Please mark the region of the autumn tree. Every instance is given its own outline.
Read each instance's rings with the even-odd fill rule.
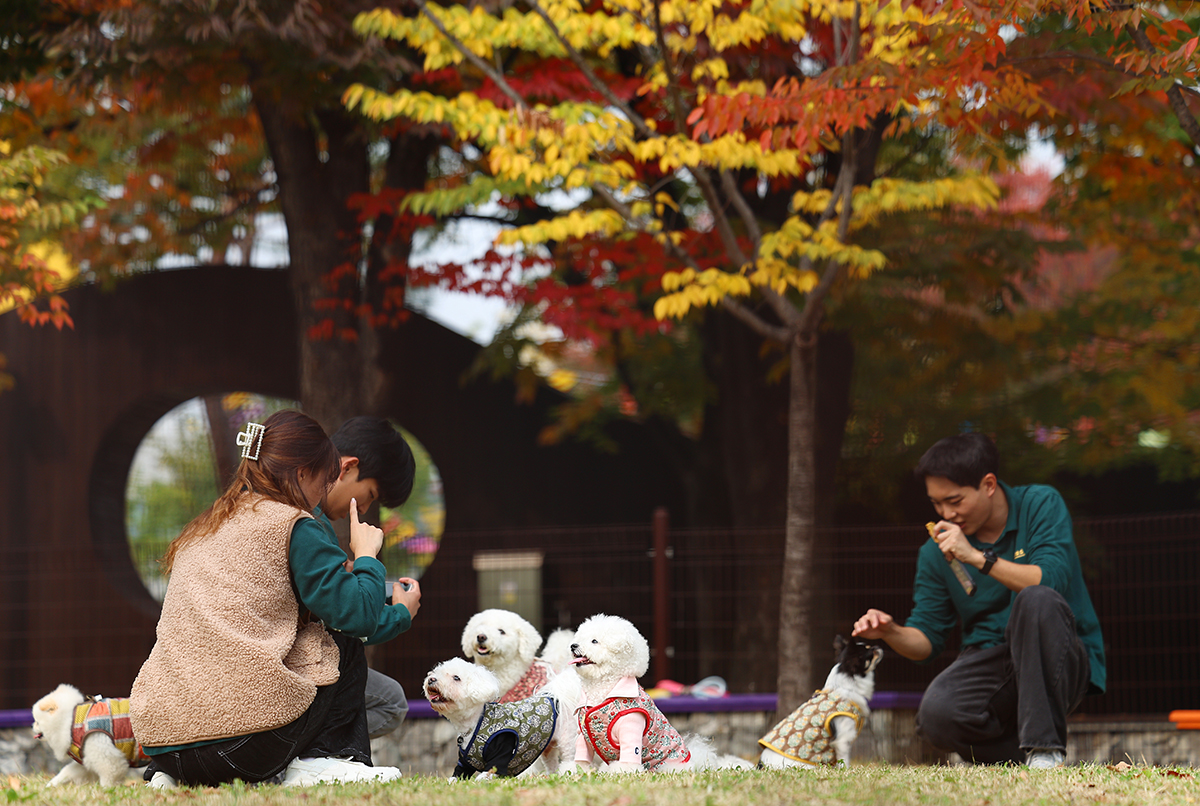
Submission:
[[[20,319],[32,326],[49,324],[60,329],[73,326],[68,307],[59,293],[67,279],[67,271],[57,239],[58,232],[76,222],[99,204],[99,199],[92,194],[77,194],[76,198],[58,196],[46,178],[68,160],[63,153],[36,146],[28,146],[15,150],[10,141],[0,139],[0,312],[15,308]],[[12,378],[3,373],[4,357],[0,353],[0,393],[12,384]]]
[[[74,185],[101,189],[110,204],[64,242],[85,280],[107,281],[131,272],[184,264],[221,266],[228,262],[248,262],[263,214],[281,214],[287,226],[287,260],[294,306],[300,326],[301,401],[327,428],[371,408],[375,383],[372,326],[393,320],[402,311],[403,283],[386,293],[379,278],[406,260],[413,223],[382,212],[371,200],[423,185],[435,140],[414,127],[394,126],[382,132],[344,109],[338,96],[351,80],[401,82],[409,67],[402,53],[354,35],[349,22],[365,5],[288,0],[257,2],[115,2],[90,0],[80,3],[23,3],[10,42],[20,42],[21,69],[8,77],[8,99],[0,108],[15,146],[46,145],[66,154]]]
[[[429,74],[453,66],[475,78],[471,88],[449,95],[402,90],[388,94],[357,84],[346,93],[347,105],[375,119],[444,123],[480,154],[481,169],[467,185],[410,197],[409,203],[445,213],[498,196],[517,204],[556,192],[572,199],[554,218],[504,230],[497,242],[531,251],[548,248],[558,261],[570,253],[562,246],[601,239],[626,242],[648,258],[590,275],[590,284],[610,294],[604,310],[619,308],[621,272],[637,272],[664,292],[653,308],[658,328],[707,305],[719,305],[765,341],[783,346],[789,379],[788,492],[779,642],[779,707],[786,711],[807,694],[813,679],[809,625],[813,617],[815,384],[816,351],[827,299],[836,287],[863,282],[886,265],[888,257],[858,237],[883,218],[910,211],[952,207],[964,213],[994,207],[999,190],[987,175],[969,167],[970,141],[955,142],[965,158],[941,175],[915,180],[876,176],[877,139],[929,128],[979,133],[985,91],[989,109],[1037,110],[1036,91],[1021,73],[996,63],[1003,46],[1000,21],[952,9],[930,11],[891,5],[636,3],[528,3],[527,11],[435,6],[419,1],[420,14],[406,17],[381,9],[360,17],[356,26],[365,34],[395,38],[423,51]],[[772,192],[786,196],[786,214],[774,219],[756,212],[752,199]],[[756,74],[755,53],[761,65],[780,52],[790,65],[768,80]],[[554,63],[555,88],[529,80],[530,63]],[[622,58],[633,62],[633,81],[620,82]]]
[[[1017,230],[1038,240],[1023,277],[1014,268],[982,307],[906,274],[921,252],[937,257],[946,238],[934,232],[883,248],[897,268],[880,279],[906,283],[896,293],[922,301],[920,308],[879,307],[889,313],[886,329],[862,333],[864,360],[871,366],[857,396],[846,484],[874,484],[914,462],[926,440],[901,441],[936,431],[937,423],[970,423],[1000,437],[1008,470],[1024,478],[1052,481],[1056,472],[1090,475],[1131,465],[1154,466],[1169,480],[1198,474],[1195,313],[1200,294],[1196,262],[1196,95],[1194,85],[1197,23],[1186,7],[1173,5],[1109,8],[1079,4],[1037,4],[1017,16],[1003,56],[1039,86],[1043,105],[1032,128],[1024,116],[997,116],[989,122],[994,140],[1017,152],[1036,139],[1051,146],[1063,169],[1018,184],[1012,176],[1002,209]],[[928,403],[918,408],[901,404],[922,389]]]

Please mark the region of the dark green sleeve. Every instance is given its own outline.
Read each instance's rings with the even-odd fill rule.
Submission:
[[[918,662],[926,663],[935,659],[944,650],[946,638],[958,621],[958,614],[945,583],[945,557],[932,541],[926,541],[919,551],[913,593],[914,606],[904,625],[921,631],[931,643],[932,650],[928,658]]]
[[[389,606],[385,604],[384,566],[373,558],[366,557],[356,560],[352,573],[345,570],[343,564],[347,559],[327,518],[319,513],[316,519],[301,519],[293,529],[289,553],[289,561],[300,602],[328,627],[364,639],[370,644],[388,640],[408,628],[412,621],[404,606]]]
[[[1072,572],[1077,565],[1072,523],[1065,501],[1055,489],[1042,485],[1032,485],[1027,487],[1021,504],[1019,530],[1021,539],[1027,551],[1026,563],[1040,567],[1042,574],[1040,584],[1049,587],[1066,596],[1072,577]]]

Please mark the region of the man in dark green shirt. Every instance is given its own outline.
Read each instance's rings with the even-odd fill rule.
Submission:
[[[921,663],[937,657],[955,624],[962,621],[962,648],[957,659],[928,686],[918,713],[918,731],[936,747],[954,751],[970,762],[989,763],[1024,760],[1032,768],[1059,766],[1065,760],[1066,718],[1087,693],[1104,692],[1106,675],[1102,634],[1082,575],[1066,504],[1055,489],[1040,484],[1013,488],[997,480],[999,455],[992,441],[982,434],[963,434],[941,440],[928,450],[915,468],[940,518],[932,537],[919,551],[914,590],[914,607],[903,627],[888,614],[872,608],[855,623],[854,636],[884,640],[899,654]],[[959,561],[977,586],[969,596],[951,570],[949,560]]]

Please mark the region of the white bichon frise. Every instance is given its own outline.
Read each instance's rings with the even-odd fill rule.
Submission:
[[[48,743],[55,757],[67,764],[49,782],[50,787],[68,783],[80,784],[98,782],[105,786],[112,786],[123,782],[133,767],[145,766],[150,761],[134,737],[129,720],[129,698],[85,698],[77,688],[64,683],[36,702],[32,709],[34,736]]]
[[[436,666],[426,677],[423,684],[425,696],[435,711],[449,720],[458,734],[459,756],[454,778],[487,778],[496,775],[503,777],[533,774],[540,771],[568,773],[574,771],[573,756],[577,732],[574,711],[579,699],[581,687],[578,675],[569,669],[558,675],[535,695],[516,702],[496,702],[501,689],[495,675],[484,666],[455,657]]]
[[[461,644],[464,657],[488,668],[496,677],[500,686],[499,702],[513,702],[529,697],[538,691],[569,663],[568,651],[561,648],[564,642],[558,631],[547,640],[547,651],[553,654],[553,659],[539,658],[537,652],[542,643],[541,635],[531,623],[516,613],[501,609],[487,609],[472,616],[462,632]]]
[[[773,728],[758,742],[763,748],[760,760],[761,766],[775,768],[832,765],[848,766],[851,748],[870,712],[868,702],[874,693],[876,669],[884,653],[882,647],[875,643],[852,639],[849,643],[839,634],[834,643],[837,659],[822,688]]]
[[[632,623],[621,617],[598,614],[584,621],[576,632],[572,648],[574,664],[583,685],[583,697],[577,712],[579,735],[576,744],[575,763],[589,766],[598,760],[616,772],[689,770],[710,767],[750,767],[749,763],[739,757],[717,754],[707,740],[697,736],[681,737],[636,680],[649,669],[649,645]]]

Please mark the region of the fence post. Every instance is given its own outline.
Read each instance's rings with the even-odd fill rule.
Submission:
[[[653,513],[653,538],[654,542],[653,563],[654,592],[653,597],[654,622],[653,683],[671,677],[670,658],[670,582],[668,550],[668,533],[669,525],[668,512],[665,507],[658,507]]]

